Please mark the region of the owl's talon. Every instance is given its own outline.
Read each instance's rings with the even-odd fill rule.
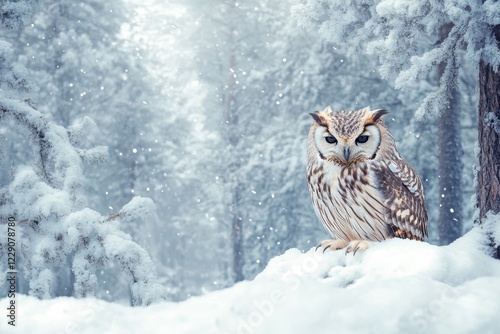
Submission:
[[[316,250],[320,247],[324,248],[323,249],[323,252],[324,254],[327,249],[331,249],[332,251],[342,249],[348,245],[348,241],[342,240],[337,240],[329,240],[323,241],[317,248],[316,246]]]
[[[368,249],[370,245],[370,241],[366,240],[354,240],[350,242],[346,250],[346,256],[348,253],[352,253],[354,257],[358,251],[361,253]]]
[[[345,251],[345,255],[347,255],[349,252],[351,248],[351,245],[349,245],[346,249]]]
[[[315,249],[316,252],[318,249],[319,248],[323,245],[320,243]]]
[[[353,256],[355,256],[357,251],[361,248],[359,246],[357,247],[356,248],[353,253]]]

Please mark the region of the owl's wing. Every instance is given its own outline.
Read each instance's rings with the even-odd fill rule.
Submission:
[[[427,213],[422,183],[416,172],[408,163],[401,159],[397,159],[381,165],[373,170],[377,175],[379,183],[379,190],[384,194],[386,210],[385,216],[389,229],[389,236],[422,240],[427,236]]]

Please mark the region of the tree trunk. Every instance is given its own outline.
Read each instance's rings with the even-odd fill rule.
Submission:
[[[479,224],[483,224],[488,211],[496,214],[500,212],[500,73],[495,71],[491,65],[481,60],[479,68],[479,87],[480,91],[478,111],[478,139],[480,147],[479,159],[478,184],[477,196],[479,211]],[[500,240],[494,240],[493,235],[490,234],[490,244],[492,256],[498,259],[500,258]],[[495,26],[493,32],[498,42],[500,42],[500,26]]]
[[[438,229],[439,235],[439,241],[441,245],[449,244],[458,238],[462,235],[462,197],[461,184],[462,164],[461,159],[463,152],[461,143],[460,128],[460,97],[457,89],[453,89],[452,96],[450,102],[450,106],[441,114],[438,120],[439,152],[439,192],[440,199]],[[452,24],[448,24],[441,27],[440,32],[441,41],[446,39],[452,27]],[[446,64],[442,63],[438,65],[438,78],[441,78],[444,72]]]
[[[231,71],[227,81],[225,104],[227,124],[227,144],[229,148],[228,162],[228,176],[231,192],[230,212],[232,216],[231,221],[231,231],[230,240],[232,248],[232,271],[234,283],[244,280],[243,268],[244,262],[244,249],[243,224],[240,206],[240,194],[241,188],[237,173],[241,166],[238,160],[238,151],[237,147],[241,139],[237,111],[237,104],[236,99],[237,89],[234,76]],[[233,71],[237,69],[236,46],[235,38],[236,32],[235,27],[231,24],[228,30],[228,61],[229,69]],[[234,19],[235,15],[235,10],[237,6],[236,2],[232,2],[227,4],[229,5],[229,17]]]
[[[233,197],[234,204],[233,205],[233,214],[231,226],[231,239],[233,250],[233,278],[235,283],[244,280],[243,267],[244,262],[243,259],[243,231],[242,218],[235,212],[234,207],[239,201],[239,197],[237,192]]]

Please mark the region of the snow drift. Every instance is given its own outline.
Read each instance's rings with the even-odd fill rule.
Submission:
[[[18,296],[18,319],[16,328],[8,326],[4,316],[0,326],[0,333],[230,333],[449,333],[495,333],[500,327],[500,262],[491,258],[475,248],[483,237],[477,228],[449,246],[440,247],[421,242],[397,239],[374,244],[364,254],[346,255],[341,251],[320,253],[312,249],[304,254],[294,248],[271,260],[266,269],[252,281],[241,282],[230,288],[214,292],[179,303],[161,302],[148,307],[132,307],[110,303],[91,298],[81,299],[63,297],[50,300],[41,300],[26,296]],[[4,314],[8,298],[0,299]]]

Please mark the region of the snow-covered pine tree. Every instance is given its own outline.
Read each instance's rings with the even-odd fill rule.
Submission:
[[[23,50],[20,60],[25,64],[41,87],[38,96],[46,102],[39,108],[58,124],[68,124],[87,115],[93,118],[97,126],[90,127],[87,136],[109,147],[109,159],[105,164],[85,166],[86,183],[84,189],[90,206],[101,212],[112,214],[136,195],[151,197],[157,205],[158,213],[146,222],[131,221],[121,227],[151,254],[160,272],[164,272],[169,258],[162,255],[170,244],[165,227],[169,214],[163,214],[163,209],[172,205],[176,189],[166,187],[179,159],[175,159],[180,153],[174,143],[179,137],[180,123],[171,110],[178,106],[173,101],[160,98],[166,84],[157,77],[157,73],[163,73],[152,66],[158,60],[150,57],[151,43],[140,39],[135,27],[142,15],[134,15],[136,8],[132,3],[119,1],[107,2],[88,0],[79,2],[52,0],[36,9],[32,24],[24,28],[18,39]],[[124,285],[116,282],[115,268],[108,268],[99,275],[100,280],[105,281],[109,292],[101,297],[112,300],[125,297],[129,292],[125,289],[110,288]]]
[[[228,243],[230,247],[224,250],[232,256],[228,263],[228,275],[233,283],[245,279],[244,266],[245,262],[244,247],[245,233],[251,233],[252,228],[246,230],[247,226],[253,225],[256,218],[255,213],[247,210],[246,203],[251,200],[256,204],[254,186],[248,173],[244,173],[253,157],[251,151],[260,129],[260,122],[266,122],[260,116],[263,111],[254,107],[253,92],[263,89],[260,87],[248,85],[248,76],[260,61],[256,47],[265,35],[261,31],[267,27],[258,23],[260,3],[246,4],[235,1],[223,2],[216,5],[198,1],[191,1],[190,6],[194,21],[199,23],[196,60],[199,67],[200,81],[208,86],[209,91],[204,102],[205,107],[212,112],[207,119],[207,127],[217,130],[218,136],[211,145],[214,156],[210,158],[215,176],[207,180],[206,188],[211,189],[221,186],[220,197],[210,196],[206,201],[208,215],[219,220],[229,233]],[[217,179],[215,187],[211,185]]]
[[[227,229],[225,223],[221,222],[220,209],[223,202],[223,192],[219,191],[220,171],[215,172],[214,167],[220,160],[215,131],[206,124],[214,124],[218,112],[205,98],[211,88],[201,82],[198,73],[207,70],[196,66],[200,43],[205,41],[199,37],[209,31],[196,23],[199,15],[208,16],[195,5],[193,12],[186,9],[191,5],[185,1],[169,0],[167,7],[163,1],[150,0],[146,1],[130,1],[135,14],[125,35],[129,36],[127,44],[133,44],[140,49],[141,63],[146,68],[147,84],[154,81],[159,89],[152,92],[154,99],[151,115],[154,126],[146,135],[154,140],[152,151],[158,161],[153,163],[150,172],[151,190],[148,194],[156,203],[159,223],[153,237],[162,236],[162,241],[154,242],[157,254],[177,254],[173,257],[162,257],[158,259],[163,265],[162,272],[175,299],[179,300],[229,285],[227,260]],[[151,96],[147,105],[151,107]],[[201,6],[210,5],[204,1]]]
[[[443,245],[449,244],[461,236],[463,224],[462,215],[462,187],[462,157],[463,153],[461,141],[461,110],[460,93],[458,87],[451,87],[449,95],[449,106],[441,111],[437,124],[439,143],[439,170],[438,174],[439,180],[439,217],[438,221],[439,243]],[[439,30],[439,39],[441,43],[448,37],[452,27],[450,23],[442,26]],[[446,72],[446,63],[442,62],[437,65],[437,79],[440,80]],[[458,82],[458,74],[456,79]]]
[[[148,115],[149,109],[143,105],[143,85],[135,80],[141,75],[135,74],[136,67],[133,61],[133,51],[125,52],[119,36],[122,25],[126,19],[125,6],[121,1],[107,2],[89,0],[78,2],[63,0],[51,0],[36,8],[32,24],[24,28],[18,39],[19,46],[22,50],[20,60],[27,68],[42,88],[38,93],[38,100],[45,102],[38,108],[54,121],[66,127],[86,115],[93,118],[101,130],[88,134],[105,138],[105,144],[110,147],[111,163],[96,173],[101,176],[97,183],[101,184],[100,192],[92,188],[90,200],[102,210],[112,206],[123,206],[133,196],[132,191],[140,173],[136,159],[142,152],[134,153],[132,149],[149,145],[137,141],[144,138],[140,136],[142,122]],[[106,199],[105,192],[112,198],[112,202]]]
[[[56,295],[54,282],[59,271],[70,264],[74,277],[73,295],[80,297],[95,295],[98,287],[96,272],[114,261],[118,262],[129,284],[133,305],[146,305],[166,298],[166,292],[157,279],[154,266],[147,252],[133,241],[130,236],[121,231],[119,227],[120,222],[147,218],[154,206],[150,199],[135,197],[114,216],[106,217],[86,207],[86,202],[82,192],[84,181],[81,164],[102,162],[107,157],[107,148],[100,146],[82,147],[88,127],[92,122],[87,119],[68,128],[53,124],[33,106],[29,99],[31,86],[26,70],[16,64],[14,50],[9,43],[2,41],[0,115],[1,126],[9,125],[11,131],[25,131],[29,136],[34,161],[12,171],[12,176],[8,183],[0,188],[0,225],[2,232],[0,238],[0,256],[5,256],[8,217],[16,219],[16,251],[23,264],[22,276],[29,282],[29,294],[41,298],[49,298]],[[21,21],[26,15],[29,1],[10,2],[6,1],[2,5],[12,10],[22,9],[5,16],[4,26],[17,28],[21,26]],[[10,164],[4,161],[1,168],[9,168]],[[16,18],[13,24],[11,16]]]

